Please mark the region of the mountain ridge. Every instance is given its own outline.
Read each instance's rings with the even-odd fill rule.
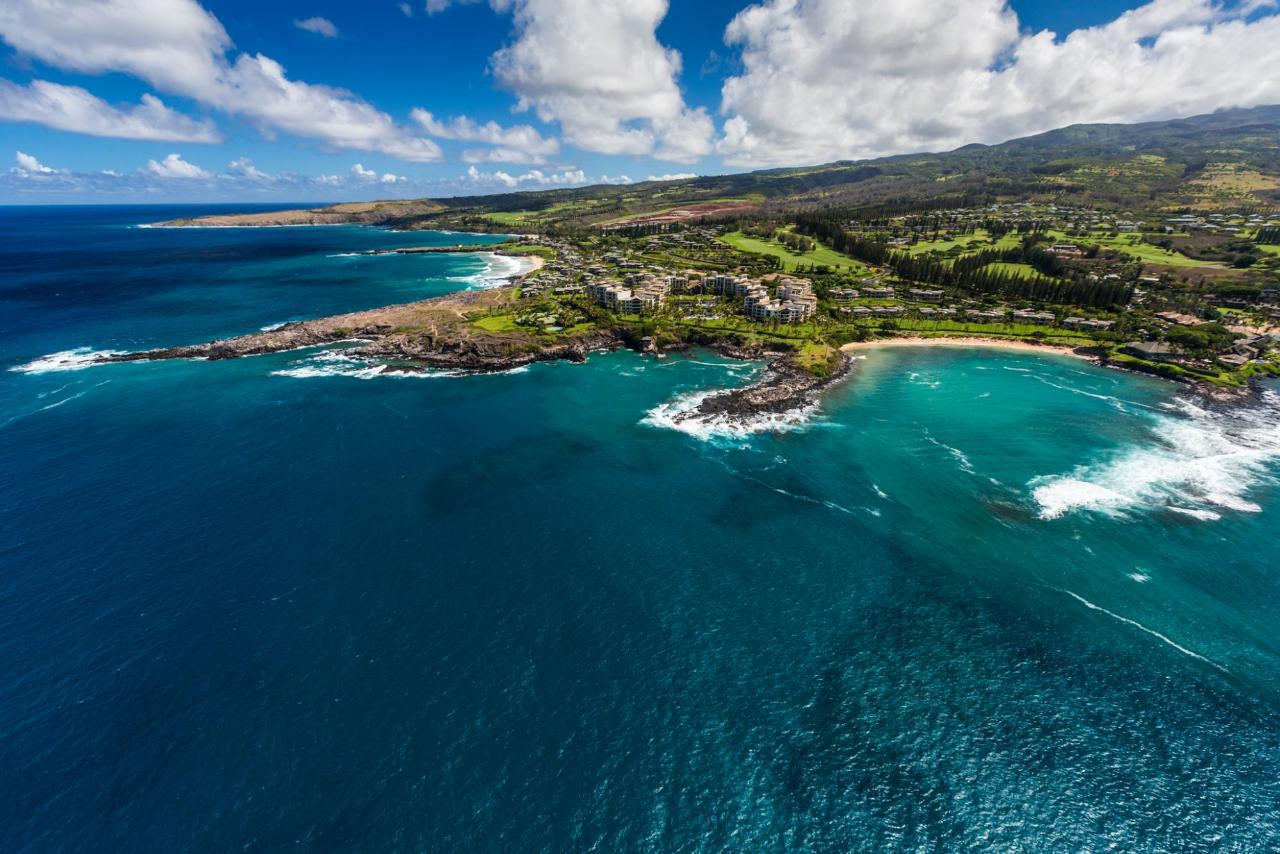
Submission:
[[[949,198],[982,195],[997,199],[1066,196],[1093,204],[1172,210],[1182,207],[1280,204],[1280,104],[1152,122],[1077,124],[991,145],[974,142],[946,152],[908,154],[663,181],[411,200],[382,200],[280,212],[269,216],[198,218],[180,224],[204,225],[354,222],[412,228],[452,227],[495,231],[516,226],[550,230],[616,224],[689,205],[746,202],[763,209],[803,209],[835,204],[855,208],[887,204],[916,205],[945,204]],[[1191,185],[1210,165],[1249,173],[1255,186],[1248,194],[1213,197]]]

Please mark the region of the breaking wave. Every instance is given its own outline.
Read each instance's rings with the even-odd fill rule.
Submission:
[[[270,375],[294,378],[343,377],[365,380],[381,377],[433,379],[463,375],[459,371],[407,370],[390,365],[364,361],[339,352],[323,352],[293,367],[272,371]]]
[[[1188,400],[1178,400],[1172,414],[1153,415],[1150,443],[1125,449],[1104,462],[1081,466],[1067,474],[1037,477],[1028,483],[1042,519],[1055,519],[1080,510],[1121,517],[1140,511],[1165,510],[1206,522],[1220,519],[1224,512],[1257,513],[1261,508],[1250,496],[1255,488],[1274,481],[1272,465],[1280,455],[1280,395],[1268,390],[1256,406],[1208,410]]]
[[[776,413],[764,413],[749,417],[726,414],[701,415],[695,412],[705,399],[728,393],[725,389],[693,392],[679,396],[648,411],[640,423],[651,427],[675,430],[708,442],[720,439],[740,439],[766,433],[781,433],[802,430],[811,425],[818,410],[816,403],[793,410]]]
[[[11,371],[33,374],[81,370],[98,365],[100,359],[120,354],[124,351],[105,350],[97,351],[85,347],[45,355],[27,364],[11,367]]]
[[[498,376],[521,374],[528,372],[532,366],[527,364],[501,371],[482,373],[454,370],[410,368],[360,359],[339,351],[325,351],[317,354],[288,368],[272,371],[270,375],[301,379],[324,377],[344,377],[365,380],[380,378],[409,379],[435,379],[459,377]]]
[[[951,455],[956,461],[960,469],[970,474],[975,474],[976,471],[969,457],[963,450],[947,444],[935,438],[926,427],[923,432],[925,438],[928,442]]]

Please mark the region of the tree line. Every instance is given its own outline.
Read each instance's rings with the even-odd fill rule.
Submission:
[[[1088,306],[1104,309],[1127,305],[1133,294],[1132,284],[1065,277],[1069,273],[1061,258],[1036,245],[1035,235],[1029,235],[1020,246],[1003,249],[989,249],[948,262],[893,250],[885,244],[847,233],[839,221],[817,215],[803,214],[797,217],[796,231],[811,235],[836,250],[869,264],[888,267],[905,280],[961,289],[975,293],[996,294],[1009,298]],[[1027,264],[1036,271],[1032,277],[1009,269],[994,269],[989,266],[996,263]]]
[[[1280,226],[1268,226],[1259,228],[1255,236],[1255,243],[1272,245],[1276,244],[1280,244]]]

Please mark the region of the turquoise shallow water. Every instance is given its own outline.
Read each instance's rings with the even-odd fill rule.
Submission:
[[[1239,412],[1188,402],[1171,385],[1062,359],[988,350],[888,348],[870,352],[814,416],[787,432],[751,436],[671,429],[665,417],[693,395],[746,382],[760,369],[702,354],[657,361],[623,353],[487,377],[392,377],[312,351],[219,363],[132,364],[73,371],[0,373],[0,845],[7,850],[550,850],[595,848],[637,850],[1267,850],[1280,832],[1275,470],[1280,423],[1272,398]],[[433,268],[378,257],[353,270],[340,253],[405,238],[362,229],[138,233],[136,211],[5,212],[2,363],[11,369],[75,347],[122,349],[187,341],[474,284],[484,259],[454,257]],[[70,234],[86,249],[70,257],[49,248]]]

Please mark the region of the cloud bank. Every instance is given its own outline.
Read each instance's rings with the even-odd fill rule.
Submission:
[[[723,132],[716,149],[730,165],[755,166],[811,162],[953,148],[971,142],[995,142],[1080,122],[1133,122],[1209,112],[1225,106],[1252,106],[1280,102],[1280,23],[1273,0],[1251,0],[1231,6],[1205,0],[1157,0],[1125,13],[1107,25],[1078,30],[1061,39],[1053,32],[1022,33],[1017,16],[1005,0],[896,0],[891,4],[872,4],[850,0],[767,0],[744,9],[728,24],[724,40],[741,51],[743,72],[726,80],[722,92]]]
[[[60,69],[92,74],[119,72],[137,77],[160,91],[187,98],[224,113],[241,116],[268,133],[284,132],[316,140],[332,148],[377,152],[408,161],[429,162],[443,159],[435,141],[416,135],[367,102],[343,90],[289,79],[281,63],[261,54],[233,53],[233,44],[219,21],[194,0],[8,0],[0,5],[0,37],[18,51]],[[10,106],[9,112],[25,111],[31,120],[52,116],[42,123],[68,130],[120,137],[123,114],[108,113],[100,101],[77,113],[50,102],[53,84],[36,80],[28,92],[45,96],[45,105]],[[184,138],[180,135],[162,136],[166,128],[199,126],[196,120],[177,116],[153,99],[130,115],[136,127],[133,138]],[[21,88],[6,82],[7,101],[22,100]],[[66,102],[72,93],[60,92],[61,101]],[[311,19],[303,24],[324,28]],[[196,132],[184,136],[195,142]]]
[[[497,83],[517,96],[517,110],[532,109],[543,122],[558,122],[567,143],[589,151],[606,154],[644,156],[691,163],[712,151],[713,121],[704,109],[688,107],[678,85],[682,64],[680,53],[660,45],[655,32],[669,9],[667,0],[513,0],[494,4],[496,8],[513,7],[516,33],[514,42],[493,56],[491,65]]]

